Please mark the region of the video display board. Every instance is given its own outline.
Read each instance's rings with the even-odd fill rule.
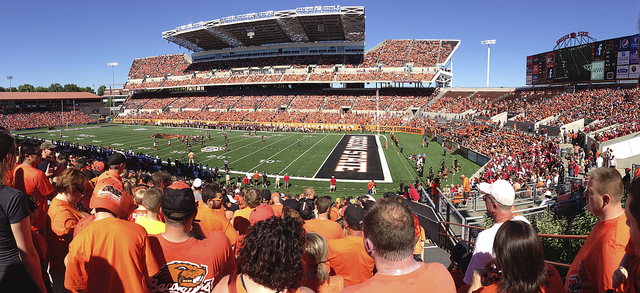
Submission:
[[[526,85],[532,85],[571,82],[605,81],[624,80],[637,80],[640,75],[640,65],[638,61],[638,52],[639,34],[580,45],[534,55],[527,56]]]

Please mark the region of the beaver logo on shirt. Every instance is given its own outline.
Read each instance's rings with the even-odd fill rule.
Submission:
[[[204,280],[208,272],[208,267],[205,265],[198,265],[193,263],[181,261],[173,261],[163,266],[157,274],[153,277],[150,289],[151,292],[165,292],[173,290],[177,287],[184,288],[200,288],[193,292],[198,292],[206,287],[210,287],[212,280]]]
[[[200,285],[204,280],[206,276],[207,272],[207,266],[200,266],[193,264],[189,263],[175,262],[166,265],[171,275],[172,279],[181,286],[186,287],[194,287]]]

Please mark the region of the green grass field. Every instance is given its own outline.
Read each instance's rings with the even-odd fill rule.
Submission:
[[[191,148],[196,154],[196,163],[224,169],[224,159],[228,160],[232,175],[232,181],[235,182],[236,173],[259,172],[267,171],[271,184],[270,189],[274,192],[274,175],[278,172],[282,177],[286,172],[292,177],[289,192],[293,194],[301,193],[305,187],[312,186],[318,195],[347,196],[357,196],[366,193],[367,182],[337,182],[337,192],[329,194],[329,180],[317,180],[313,177],[342,137],[344,133],[258,132],[256,136],[246,131],[227,131],[229,151],[202,152],[199,141]],[[172,148],[168,146],[167,139],[157,139],[157,152],[153,147],[152,134],[204,135],[207,130],[201,129],[130,125],[118,125],[106,127],[100,126],[79,127],[67,129],[19,131],[15,134],[33,136],[48,140],[59,140],[61,132],[64,140],[126,150],[131,146],[135,152],[143,152],[153,156],[158,155],[165,161],[169,158],[187,161],[188,149],[177,139],[171,139]],[[410,134],[398,133],[397,137],[404,148],[404,154],[399,154],[399,149],[392,141],[390,135],[381,133],[380,142],[392,176],[392,182],[386,183],[378,182],[378,192],[376,197],[380,197],[386,191],[396,190],[400,181],[413,182],[417,175],[415,164],[407,159],[407,154],[426,153],[425,171],[424,176],[428,174],[427,169],[432,166],[436,176],[443,158],[448,166],[453,165],[453,156],[448,152],[446,157],[442,156],[443,148],[435,142],[430,143],[428,148],[422,148],[422,136]],[[204,147],[224,147],[224,138],[220,130],[210,130],[212,140],[205,139]],[[480,166],[456,155],[460,163],[462,173],[470,177]],[[450,175],[448,183],[461,184],[459,175],[454,176]],[[388,149],[385,149],[385,137],[389,140]],[[296,145],[299,138],[302,146]]]

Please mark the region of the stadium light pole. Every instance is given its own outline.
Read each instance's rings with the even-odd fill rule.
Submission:
[[[112,84],[110,88],[110,91],[112,91],[112,87],[115,87],[115,81],[114,74],[115,66],[119,65],[119,63],[115,62],[110,62],[112,63],[107,63],[107,66],[111,66],[112,68]]]
[[[13,78],[13,76],[6,76],[7,80],[8,79],[10,83],[10,87],[9,88],[11,93],[12,91],[11,81]]]
[[[488,45],[488,53],[487,70],[487,87],[489,87],[489,81],[490,57],[490,45],[496,43],[496,40],[494,39],[490,40],[487,40],[481,41],[481,44],[484,45]]]

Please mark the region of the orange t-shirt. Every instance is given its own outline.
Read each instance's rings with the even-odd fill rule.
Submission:
[[[469,184],[469,177],[464,177],[464,180],[462,180],[462,188],[464,188],[464,192],[470,192],[471,190],[471,184]]]
[[[331,209],[330,214],[330,219],[335,222],[336,221],[340,218],[340,214],[339,209],[337,206],[333,206]]]
[[[366,253],[364,246],[363,237],[347,236],[345,238],[328,240],[328,255],[326,260],[331,268],[330,275],[341,275],[344,279],[346,287],[364,282],[372,276],[375,265],[373,258]]]
[[[541,287],[539,293],[565,293],[563,283],[558,271],[554,266],[550,264],[546,264],[548,272],[548,275],[546,279],[546,284]],[[488,286],[482,287],[474,292],[478,293],[498,293],[497,289],[499,285],[499,281]]]
[[[199,206],[197,211],[196,220],[200,220],[200,225],[205,236],[205,237],[209,238],[209,235],[214,231],[222,231],[225,235],[231,244],[234,245],[236,242],[238,234],[229,221],[226,217],[223,209],[214,210],[206,206]]]
[[[346,237],[343,228],[337,223],[328,219],[324,220],[318,219],[312,219],[310,220],[306,220],[304,226],[305,231],[310,232],[316,232],[326,240],[335,239],[340,239]]]
[[[271,206],[274,212],[274,215],[277,217],[282,217],[283,204],[273,204]]]
[[[65,201],[54,198],[51,202],[47,215],[48,219],[47,230],[46,235],[48,247],[48,258],[50,267],[60,273],[64,273],[65,269],[64,263],[64,259],[68,252],[69,252],[68,247],[73,237],[73,230],[80,219],[84,218],[83,214],[77,210],[75,206]]]
[[[247,208],[237,210],[234,212],[234,216],[232,221],[233,223],[233,227],[237,230],[240,235],[244,235],[248,232],[248,228],[251,226],[250,219],[249,221],[251,213],[253,210],[252,208],[246,207]]]
[[[31,224],[34,227],[38,230],[44,229],[47,216],[48,204],[49,196],[54,193],[55,189],[43,172],[32,166],[21,164],[14,169],[14,178],[15,188],[21,191],[25,194],[35,198],[38,213],[35,219],[32,219]]]
[[[168,241],[161,234],[149,236],[149,244],[154,256],[161,267],[158,273],[152,277],[149,288],[150,292],[210,292],[224,275],[228,275],[236,272],[236,264],[231,245],[220,231],[213,231],[210,238],[199,240],[192,238],[179,243]]]
[[[567,275],[565,285],[567,292],[604,292],[609,289],[612,289],[612,276],[614,272],[618,267],[625,253],[625,248],[630,238],[629,228],[626,224],[627,217],[623,214],[615,218],[604,221],[598,221],[572,263]]]
[[[360,292],[372,293],[381,292],[401,292],[405,293],[414,292],[456,292],[455,284],[448,270],[441,263],[425,263],[418,269],[405,275],[387,275],[377,274],[364,282],[360,284],[346,288],[341,292],[345,293]]]
[[[160,269],[151,251],[148,241],[147,233],[143,227],[128,221],[116,218],[106,218],[92,222],[80,233],[76,236],[70,244],[65,280],[65,287],[70,290],[85,290],[89,292],[148,292],[146,279],[156,274]]]
[[[367,186],[368,191],[369,190],[372,190],[375,185],[375,183],[371,182],[369,182]]]

